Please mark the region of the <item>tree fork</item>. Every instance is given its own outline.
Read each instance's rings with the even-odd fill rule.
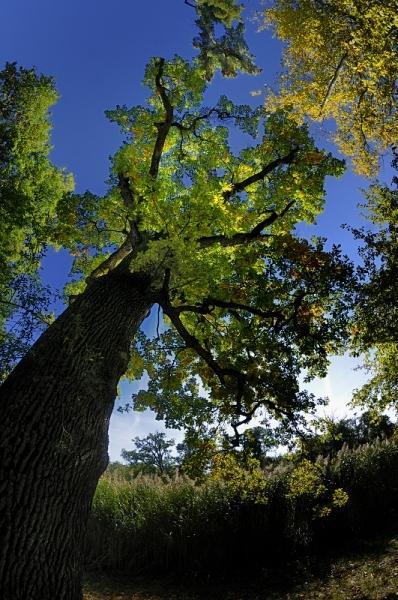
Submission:
[[[153,304],[148,277],[113,271],[107,275],[92,281],[87,288],[41,336],[0,388],[0,581],[0,598],[8,600],[81,600],[82,551],[88,514],[97,483],[108,462],[108,424],[117,391],[117,384],[127,367],[131,341]]]

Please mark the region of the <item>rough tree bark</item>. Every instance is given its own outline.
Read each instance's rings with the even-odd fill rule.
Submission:
[[[5,600],[75,600],[81,599],[81,555],[89,509],[98,479],[107,465],[108,423],[116,395],[117,384],[127,365],[130,344],[139,326],[150,310],[152,303],[148,280],[141,276],[114,272],[93,281],[88,287],[38,340],[0,388],[0,599]]]

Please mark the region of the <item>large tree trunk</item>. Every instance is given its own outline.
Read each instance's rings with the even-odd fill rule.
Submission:
[[[5,600],[77,600],[81,598],[82,549],[89,509],[98,479],[108,463],[108,424],[117,391],[117,384],[127,365],[130,342],[151,307],[148,281],[133,275],[114,272],[93,282],[39,339],[0,388],[0,599]]]

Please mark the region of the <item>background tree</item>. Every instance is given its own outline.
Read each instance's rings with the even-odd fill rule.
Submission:
[[[381,415],[371,411],[367,411],[357,418],[346,418],[338,420],[331,418],[322,418],[315,421],[315,428],[312,434],[304,436],[300,436],[297,441],[299,456],[300,458],[304,457],[314,461],[320,456],[327,456],[334,457],[345,446],[351,448],[355,448],[361,445],[374,442],[378,439],[384,439],[390,437],[396,430],[396,426],[387,415]]]
[[[252,458],[256,459],[259,463],[262,468],[271,460],[269,455],[271,450],[275,450],[278,445],[278,437],[273,427],[255,426],[244,431],[242,437],[242,449],[243,465],[248,459]]]
[[[354,230],[355,236],[364,244],[361,251],[363,262],[360,272],[362,282],[357,299],[355,319],[353,325],[353,339],[355,352],[365,352],[365,365],[370,375],[370,379],[354,396],[355,403],[362,406],[369,406],[379,411],[391,408],[397,410],[398,390],[397,364],[398,334],[398,288],[396,284],[398,273],[398,177],[394,176],[391,187],[375,182],[366,193],[366,206],[373,226],[373,231]],[[398,157],[394,158],[393,167],[398,168]]]
[[[138,436],[132,440],[135,447],[133,450],[129,450],[123,449],[121,453],[122,458],[127,461],[128,465],[134,466],[137,472],[152,473],[160,475],[171,474],[176,461],[172,454],[172,450],[175,444],[174,439],[166,439],[166,434],[162,432],[156,432],[142,438]]]
[[[176,447],[177,453],[177,460],[179,471],[192,479],[201,481],[209,471],[213,457],[220,449],[221,439],[216,427],[204,423],[200,428],[189,428],[184,431],[184,438],[182,442],[178,443]]]
[[[49,137],[51,129],[48,110],[56,101],[58,97],[52,78],[36,74],[34,69],[19,68],[10,62],[0,73],[0,219],[1,223],[0,240],[0,382],[4,379],[17,360],[27,351],[32,341],[35,331],[42,329],[51,321],[51,314],[48,308],[51,296],[49,289],[42,285],[38,272],[42,255],[48,242],[58,203],[65,193],[73,188],[72,177],[54,166],[47,157],[51,149]]]
[[[247,423],[259,408],[287,422],[299,419],[301,414],[315,406],[316,399],[299,389],[298,376],[306,368],[309,376],[326,372],[327,355],[345,340],[345,310],[350,297],[345,290],[351,272],[336,248],[328,254],[319,240],[310,243],[294,237],[294,226],[301,221],[312,222],[322,209],[325,176],[341,174],[343,164],[325,152],[318,151],[306,128],[295,125],[283,111],[270,116],[261,109],[237,106],[224,97],[210,107],[202,103],[209,75],[200,62],[188,63],[179,56],[170,61],[159,57],[150,60],[144,76],[150,93],[145,106],[118,107],[107,115],[122,128],[126,141],[112,159],[110,187],[107,195],[65,195],[58,203],[49,240],[70,250],[75,255],[69,307],[40,337],[0,387],[0,480],[8,484],[1,489],[0,593],[4,599],[76,600],[81,597],[81,556],[88,513],[97,481],[107,464],[108,424],[121,376],[127,371],[132,378],[147,370],[150,380],[148,391],[137,396],[137,403],[154,405],[159,415],[182,426],[220,421],[220,426],[232,425],[238,437],[240,425]],[[145,339],[137,330],[156,303],[168,327],[155,341]],[[228,132],[239,127],[251,141],[245,148],[232,151]]]
[[[398,129],[398,27],[396,2],[376,0],[337,1],[333,0],[277,0],[264,14],[265,23],[272,26],[278,36],[287,43],[284,53],[284,71],[280,92],[268,99],[268,107],[291,107],[299,122],[306,117],[319,121],[333,118],[336,125],[335,140],[344,154],[352,157],[355,170],[365,175],[375,174],[380,156],[391,149],[394,155],[393,166],[397,167],[396,144]],[[356,313],[352,328],[354,353],[365,354],[365,364],[371,379],[354,394],[355,403],[378,411],[397,406],[397,289],[396,282],[397,248],[397,177],[391,187],[374,181],[366,193],[366,209],[372,225],[372,231],[356,230],[353,235],[364,244],[361,252],[363,263],[359,270],[361,284],[355,299]]]
[[[318,122],[333,118],[336,124],[335,140],[342,152],[353,159],[354,168],[360,173],[368,175],[376,170],[379,156],[387,151],[398,138],[397,84],[398,78],[398,23],[396,0],[275,0],[272,6],[264,12],[264,23],[272,27],[279,38],[286,42],[284,53],[284,71],[280,90],[266,101],[269,107],[290,107],[299,121],[307,115]]]

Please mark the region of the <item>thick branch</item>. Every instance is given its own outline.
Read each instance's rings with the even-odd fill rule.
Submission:
[[[223,385],[225,382],[225,375],[222,369],[214,359],[211,353],[202,346],[197,338],[189,333],[189,332],[185,327],[180,319],[178,312],[169,305],[165,306],[163,304],[163,312],[169,317],[177,331],[186,344],[186,347],[191,348],[204,360],[217,376]]]
[[[118,183],[121,195],[124,203],[127,209],[133,210],[136,208],[136,204],[134,194],[130,187],[130,183],[128,177],[124,176],[123,174],[119,174],[118,179]],[[139,221],[132,219],[128,219],[129,224],[131,229],[130,234],[131,244],[133,248],[139,245],[142,240],[142,237],[139,231],[138,226]]]
[[[156,89],[162,101],[165,112],[165,120],[156,124],[158,131],[152,156],[150,168],[149,172],[152,177],[156,178],[159,170],[159,166],[165,143],[167,136],[173,121],[173,108],[168,97],[166,88],[162,83],[162,79],[165,61],[165,58],[160,58],[158,71],[155,78]]]
[[[107,258],[97,267],[92,272],[87,279],[87,281],[103,276],[116,267],[120,264],[122,260],[126,258],[132,251],[132,244],[130,239],[128,237],[123,243],[120,247]]]
[[[225,301],[211,297],[206,299],[199,305],[181,305],[173,308],[179,313],[184,312],[192,312],[202,314],[206,314],[211,313],[214,307],[216,307],[234,310],[242,310],[265,319],[270,318],[283,319],[285,315],[280,311],[264,311],[255,307],[231,301]]]
[[[127,209],[134,209],[135,207],[134,195],[130,187],[129,178],[124,175],[120,173],[118,176],[118,186],[124,203]]]
[[[290,164],[293,162],[296,155],[299,149],[298,147],[294,147],[287,155],[278,158],[272,161],[266,165],[258,172],[248,177],[241,181],[234,184],[231,189],[224,192],[223,196],[226,200],[236,193],[243,191],[252,184],[262,180],[270,173],[280,166]]]
[[[155,77],[155,81],[156,89],[162,101],[165,112],[165,120],[155,124],[158,130],[152,155],[149,172],[152,177],[156,178],[159,170],[159,166],[166,139],[173,120],[173,108],[168,97],[166,89],[162,82],[165,60],[164,58],[160,58],[158,62],[158,71]],[[123,200],[126,207],[132,209],[136,208],[134,195],[130,187],[129,180],[125,175],[119,174],[118,180],[120,192]],[[131,231],[131,247],[137,247],[143,239],[138,228],[138,221],[130,221]],[[106,260],[100,267],[104,265],[107,270]],[[102,270],[98,274],[103,274]],[[94,273],[98,272],[95,269]]]
[[[178,310],[171,306],[167,298],[162,300],[161,305],[165,314],[169,317],[177,331],[186,344],[186,347],[191,348],[201,357],[217,376],[221,384],[225,385],[226,383],[225,377],[230,376],[239,381],[243,376],[240,372],[234,369],[221,367],[213,357],[210,351],[209,351],[201,345],[198,339],[189,332],[181,321]]]
[[[263,230],[274,222],[279,218],[283,217],[294,204],[296,200],[291,200],[279,214],[275,211],[271,211],[271,215],[259,222],[253,229],[248,232],[237,233],[229,237],[224,235],[204,236],[198,240],[201,248],[206,248],[216,244],[227,247],[246,244],[255,241],[267,239],[268,236],[261,234]]]

